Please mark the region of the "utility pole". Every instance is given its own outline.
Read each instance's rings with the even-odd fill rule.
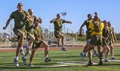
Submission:
[[[65,19],[66,14],[67,16],[67,12],[61,12],[61,16],[62,14],[64,21]],[[65,23],[64,25],[64,35],[65,33]]]

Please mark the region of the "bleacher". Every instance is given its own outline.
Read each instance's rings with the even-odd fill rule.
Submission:
[[[42,27],[43,31],[44,39],[47,43],[50,42],[51,42],[50,47],[56,47],[57,45],[57,43],[56,45],[57,41],[54,35],[54,26],[52,25],[44,25],[46,26],[43,25]],[[81,42],[77,40],[77,37],[73,37],[72,35],[74,34],[73,31],[63,26],[64,41],[65,46],[79,46],[83,44]],[[17,45],[17,36],[16,38],[15,34],[13,34],[11,35],[15,37],[13,37],[3,38],[1,41],[0,47],[16,47]],[[26,38],[24,42],[24,47],[27,46],[28,42]]]

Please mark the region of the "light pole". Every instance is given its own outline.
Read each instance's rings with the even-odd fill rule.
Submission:
[[[62,14],[64,21],[65,19],[66,14],[67,16],[67,12],[61,12],[61,16]],[[64,25],[64,35],[65,33],[65,23]]]

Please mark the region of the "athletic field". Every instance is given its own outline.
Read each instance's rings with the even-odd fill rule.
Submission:
[[[81,47],[66,47],[70,50],[66,51],[61,51],[61,49],[57,47],[50,47],[49,56],[52,59],[51,62],[47,63],[44,62],[44,53],[43,48],[39,48],[36,53],[35,58],[34,56],[33,63],[34,67],[32,67],[32,68],[28,66],[29,62],[29,54],[27,60],[27,65],[23,65],[21,57],[23,56],[21,55],[20,54],[19,61],[19,65],[20,65],[19,67],[15,67],[14,62],[13,64],[13,59],[15,56],[15,48],[0,48],[0,71],[120,71],[120,50],[119,46],[115,46],[115,51],[114,49],[115,57],[118,59],[116,60],[110,60],[111,56],[109,54],[109,58],[110,62],[104,62],[104,65],[100,66],[97,65],[99,61],[98,57],[93,57],[93,61],[94,65],[92,66],[86,66],[88,62],[88,57],[84,57],[84,61],[80,56],[80,52],[82,52],[83,48]],[[106,56],[103,56],[103,60],[104,58]]]

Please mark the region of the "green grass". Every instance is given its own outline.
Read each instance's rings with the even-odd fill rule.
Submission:
[[[23,56],[20,56],[19,59],[20,67],[15,67],[14,62],[13,64],[13,59],[15,56],[15,52],[8,52],[0,53],[0,71],[120,71],[120,61],[118,62],[113,61],[111,62],[105,63],[105,61],[103,66],[101,66],[95,65],[87,67],[86,65],[88,61],[88,57],[85,57],[83,62],[81,58],[80,56],[81,55],[79,55],[82,50],[83,49],[75,49],[77,50],[73,50],[65,51],[66,52],[59,50],[52,50],[49,52],[49,56],[52,60],[51,62],[47,63],[44,62],[44,51],[40,50],[37,50],[36,54],[33,60],[33,63],[34,67],[30,68],[29,66],[28,68],[28,65],[26,65],[27,66],[23,65],[21,57]],[[120,52],[119,54],[120,48],[115,48],[115,56],[119,61],[120,57]],[[93,57],[93,62],[98,63],[99,61],[98,57]],[[29,55],[27,59],[27,64],[29,63]],[[109,56],[109,60],[111,58],[110,54]],[[84,64],[85,65],[80,65],[80,64]],[[65,66],[60,66],[60,65],[64,65]],[[103,58],[105,57],[104,55]],[[73,64],[70,64],[71,63]]]

